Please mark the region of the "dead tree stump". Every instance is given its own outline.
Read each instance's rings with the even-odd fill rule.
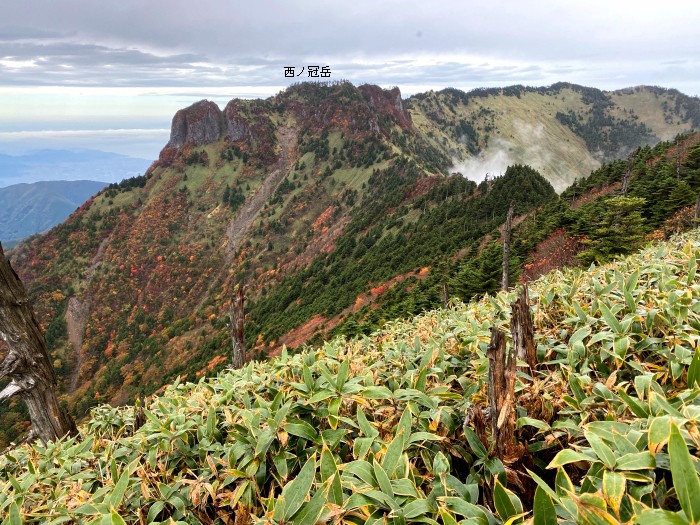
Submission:
[[[529,304],[529,297],[527,285],[523,285],[517,300],[511,304],[511,330],[513,345],[518,360],[526,362],[529,368],[529,373],[532,374],[536,371],[537,366],[536,347],[534,340],[534,325]]]
[[[444,310],[445,308],[446,310],[449,306],[449,302],[450,296],[449,287],[447,283],[448,282],[443,282],[442,287],[441,294],[441,298]]]
[[[246,359],[246,353],[244,335],[244,306],[245,294],[244,287],[237,285],[234,290],[233,298],[231,303],[230,312],[230,324],[232,344],[232,368],[239,369],[245,365]]]
[[[510,261],[510,247],[512,224],[514,209],[514,201],[511,201],[507,214],[506,223],[505,221],[503,237],[504,239],[503,248],[502,275],[501,290],[507,290],[509,285]]]
[[[75,422],[59,405],[56,395],[56,378],[48,353],[44,337],[31,307],[25,287],[6,259],[0,243],[0,335],[8,347],[8,352],[4,360],[0,365],[0,379],[8,377],[11,381],[0,394],[0,403],[14,395],[18,395],[27,405],[32,427],[28,440],[39,438],[45,443],[76,432]]]
[[[514,397],[516,374],[516,358],[513,345],[506,355],[506,340],[505,335],[498,327],[493,327],[489,346],[487,352],[489,363],[489,387],[490,415],[492,434],[492,439],[495,445],[495,454],[502,460],[513,453],[516,446],[515,439],[515,401]]]

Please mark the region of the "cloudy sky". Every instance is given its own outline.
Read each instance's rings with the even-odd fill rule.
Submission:
[[[332,79],[400,87],[404,95],[444,87],[469,88],[517,84],[542,85],[565,81],[606,89],[645,84],[676,88],[690,95],[700,95],[700,40],[696,24],[700,17],[700,1],[588,0],[584,2],[479,0],[434,2],[355,0],[347,2],[309,1],[231,0],[4,0],[0,28],[0,153],[16,153],[39,147],[97,148],[152,159],[166,142],[173,112],[205,97],[223,105],[233,97],[266,97],[307,76],[285,78],[284,67],[329,66]]]

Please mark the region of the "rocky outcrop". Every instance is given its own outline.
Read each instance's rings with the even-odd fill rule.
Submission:
[[[358,88],[361,93],[367,102],[377,113],[393,117],[400,126],[407,130],[412,128],[412,121],[409,113],[405,110],[399,88],[395,87],[389,90],[383,89],[376,85],[365,84]]]
[[[224,118],[225,126],[224,130],[225,138],[232,141],[248,140],[252,138],[252,133],[249,125],[246,119],[240,116],[240,102],[236,99],[232,99],[227,105],[224,111]]]
[[[202,100],[184,109],[178,111],[175,115],[172,122],[170,140],[166,147],[173,147],[178,148],[186,144],[202,145],[218,141],[222,136],[224,125],[223,113],[215,103],[207,100]]]
[[[187,144],[197,146],[212,143],[224,138],[234,142],[251,140],[253,136],[250,124],[246,118],[241,115],[240,101],[234,98],[227,105],[223,113],[214,102],[203,100],[177,112],[172,121],[170,140],[163,151],[175,149]]]

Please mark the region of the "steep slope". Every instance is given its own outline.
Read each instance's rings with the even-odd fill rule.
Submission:
[[[449,92],[404,102],[398,89],[336,83],[296,85],[268,100],[232,101],[223,110],[205,100],[175,114],[170,141],[148,173],[109,187],[78,210],[66,222],[41,237],[20,245],[12,255],[13,264],[29,287],[52,351],[67,401],[80,416],[102,401],[121,403],[154,390],[179,373],[193,379],[224,365],[229,354],[228,312],[230,292],[238,283],[248,285],[246,335],[251,355],[277,352],[285,341],[295,346],[322,338],[331,331],[349,334],[368,333],[383,323],[439,304],[449,296],[465,297],[491,290],[500,267],[499,228],[513,199],[522,230],[542,224],[542,206],[562,206],[548,180],[528,166],[514,165],[501,176],[480,184],[449,173],[454,150],[487,147],[479,141],[457,141],[450,123],[431,135],[422,107],[428,99],[448,96]],[[568,110],[562,97],[580,104],[583,88],[559,86],[551,94],[560,114]],[[521,235],[515,244],[514,271],[523,264],[538,235]],[[520,99],[510,92],[480,96],[512,102],[546,95],[523,88]],[[22,419],[15,416],[6,427],[12,440],[22,430]],[[540,228],[547,235],[551,224]]]
[[[695,348],[700,332],[700,233],[696,231],[609,265],[551,273],[531,286],[538,368],[514,377],[514,411],[490,417],[514,428],[515,454],[499,458],[494,448],[488,408],[490,330],[510,328],[513,291],[427,313],[406,322],[395,322],[371,337],[350,341],[335,339],[319,348],[250,365],[194,384],[177,381],[145,404],[143,427],[136,424],[139,408],[100,406],[81,428],[80,436],[45,446],[23,446],[0,458],[0,518],[41,522],[79,519],[124,522],[244,523],[248,522],[305,524],[380,521],[391,525],[429,523],[515,523],[521,517],[540,523],[685,523],[699,499],[689,488],[700,483],[694,462],[699,453],[697,419],[700,408],[700,352]]]
[[[27,184],[18,184],[0,188],[0,239],[6,246],[8,241],[18,241],[33,234],[45,231],[62,222],[74,211],[90,197],[105,187],[106,183],[94,181],[82,180],[80,181],[46,181]]]

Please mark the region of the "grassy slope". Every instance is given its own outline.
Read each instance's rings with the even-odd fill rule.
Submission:
[[[686,113],[681,109],[681,114],[675,113],[676,96],[674,92],[660,92],[654,89],[633,88],[610,93],[611,98],[619,108],[615,115],[621,118],[626,115],[619,109],[624,108],[631,111],[652,130],[662,140],[672,140],[677,134],[686,132],[689,124],[685,121]]]
[[[449,103],[452,94],[443,92],[427,94],[423,99],[413,98],[411,115],[417,128],[432,135],[432,145],[447,151],[455,161],[455,169],[460,169],[463,165],[474,166],[473,157],[465,144],[457,144],[451,130],[461,119],[471,122],[479,136],[480,159],[489,167],[505,169],[505,165],[516,162],[527,163],[542,173],[560,193],[577,178],[582,178],[600,166],[600,159],[587,149],[584,140],[556,118],[558,111],[565,114],[571,111],[584,116],[590,107],[584,100],[584,95],[576,89],[565,87],[551,93],[524,90],[518,96],[492,93],[487,96],[470,98],[468,103]],[[613,104],[605,111],[614,118],[635,123],[644,122],[661,140],[669,140],[679,133],[688,132],[693,126],[684,119],[685,109],[675,110],[675,93],[658,91],[645,87],[615,92],[597,92],[608,97]],[[429,115],[437,116],[444,122],[440,123]],[[509,159],[503,167],[504,159]]]
[[[335,340],[316,350],[259,363],[194,384],[174,384],[148,402],[145,426],[133,432],[135,408],[98,407],[77,438],[46,446],[21,447],[0,458],[0,516],[38,523],[69,516],[91,521],[176,521],[190,523],[243,523],[249,514],[267,523],[366,523],[384,519],[392,523],[451,523],[468,518],[499,524],[520,510],[531,511],[533,482],[514,457],[502,462],[490,455],[464,417],[486,405],[487,347],[491,325],[507,327],[512,291],[449,309],[429,312],[406,323],[393,323],[371,337],[353,341]],[[532,285],[537,349],[542,368],[529,386],[521,375],[516,385],[519,441],[528,445],[532,469],[548,491],[538,490],[540,520],[555,513],[568,522],[628,522],[639,516],[659,520],[652,508],[689,512],[695,495],[683,495],[693,483],[692,462],[682,443],[697,456],[700,366],[696,347],[700,332],[700,281],[697,274],[700,234],[697,230],[665,243],[653,245],[634,256],[605,266],[552,272]],[[680,465],[691,468],[682,478]]]
[[[464,119],[477,123],[481,143],[486,145],[482,152],[483,158],[487,162],[500,152],[512,163],[517,161],[531,165],[546,177],[559,193],[578,177],[584,177],[601,165],[587,150],[584,141],[555,118],[557,111],[580,110],[584,107],[576,93],[565,89],[561,95],[556,97],[535,93],[524,93],[520,97],[492,95],[466,105],[457,105],[453,113],[448,110],[447,114],[452,114],[455,122]],[[455,140],[446,133],[450,128],[440,130],[436,123],[426,118],[419,109],[412,114],[419,130],[424,126],[436,136],[436,145],[444,139]],[[456,165],[470,156],[463,146],[453,154]],[[446,96],[437,94],[438,104],[444,108]]]

